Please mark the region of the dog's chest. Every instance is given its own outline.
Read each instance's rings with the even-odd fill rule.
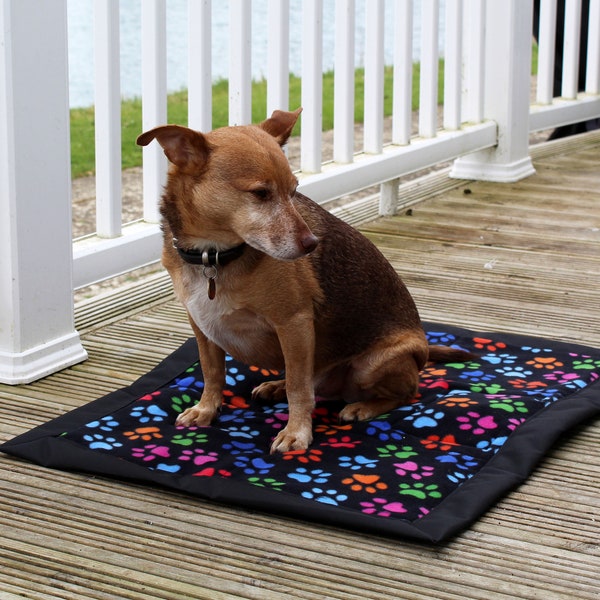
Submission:
[[[267,367],[279,365],[282,359],[277,335],[273,329],[261,315],[233,301],[228,293],[217,284],[215,298],[211,300],[208,296],[206,282],[200,281],[193,288],[184,303],[192,319],[208,339],[222,348],[229,354],[243,362]]]

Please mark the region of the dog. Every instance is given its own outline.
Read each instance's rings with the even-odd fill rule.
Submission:
[[[429,347],[413,299],[392,266],[366,237],[297,191],[298,183],[282,150],[300,114],[300,109],[293,112],[277,111],[259,125],[224,127],[205,134],[177,125],[160,126],[138,136],[137,143],[144,146],[157,139],[171,164],[160,206],[164,243],[161,260],[171,276],[176,295],[186,308],[197,342],[205,383],[200,401],[177,417],[177,426],[209,426],[219,413],[225,381],[225,352],[243,363],[285,371],[285,379],[265,382],[253,390],[253,397],[268,400],[288,399],[289,415],[287,426],[272,440],[271,453],[307,449],[312,441],[312,415],[316,396],[344,399],[347,403],[339,415],[342,422],[370,419],[411,402],[418,392],[419,373],[428,361],[468,360],[472,355],[461,350],[437,346]]]

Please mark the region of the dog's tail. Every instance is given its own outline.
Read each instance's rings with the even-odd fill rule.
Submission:
[[[429,354],[428,361],[431,362],[447,363],[452,362],[467,362],[475,359],[478,355],[461,349],[444,346],[430,345],[429,348]]]

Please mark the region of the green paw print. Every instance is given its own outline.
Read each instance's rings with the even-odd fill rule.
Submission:
[[[171,407],[174,412],[178,413],[182,413],[189,405],[193,403],[192,399],[188,394],[184,394],[180,397],[173,397]]]
[[[280,491],[285,484],[284,482],[279,482],[272,478],[262,478],[254,476],[249,478],[248,481],[255,486],[272,489],[276,491]]]
[[[483,392],[489,394],[497,394],[505,390],[498,384],[488,384],[481,382],[475,383],[470,386],[470,391],[474,393],[481,393]]]
[[[399,485],[399,493],[405,495],[410,495],[422,500],[428,497],[437,499],[442,498],[442,494],[438,490],[439,485],[433,484],[427,485],[424,483],[417,483],[411,484],[403,483]]]
[[[582,360],[573,360],[573,369],[578,370],[593,370],[598,367],[600,367],[600,360],[595,360],[592,358],[586,358]]]
[[[515,413],[513,412],[524,413],[528,413],[529,411],[524,402],[515,400],[508,398],[499,398],[497,399],[491,399],[489,403],[490,407],[496,409],[503,410],[509,413]]]
[[[190,446],[196,444],[202,444],[207,442],[208,438],[207,434],[194,431],[187,431],[189,432],[174,435],[171,441],[173,444],[177,444],[183,446]]]
[[[417,455],[417,452],[414,452],[413,447],[409,446],[405,446],[399,447],[393,444],[389,444],[384,447],[376,449],[380,458],[389,458],[393,457],[399,459],[404,459],[412,457]]]

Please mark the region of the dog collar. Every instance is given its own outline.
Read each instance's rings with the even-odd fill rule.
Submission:
[[[201,250],[192,249],[190,250],[185,250],[179,247],[176,238],[173,238],[173,246],[177,251],[180,257],[186,262],[193,265],[198,265],[203,267],[202,273],[208,282],[208,296],[212,301],[216,294],[216,281],[218,274],[218,267],[223,267],[240,257],[243,253],[246,247],[245,241],[239,245],[229,249],[221,251],[214,248]]]

